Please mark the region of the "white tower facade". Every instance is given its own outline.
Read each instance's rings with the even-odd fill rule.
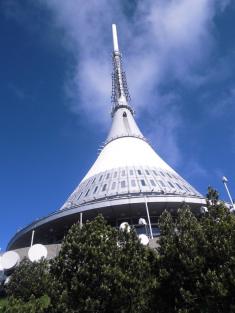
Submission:
[[[130,203],[138,202],[144,198],[148,198],[148,202],[156,203],[156,208],[165,207],[160,204],[168,203],[167,207],[176,202],[185,202],[189,204],[200,204],[204,201],[202,195],[199,193],[164,161],[159,156],[153,149],[147,141],[135,121],[133,109],[130,105],[130,100],[125,73],[122,68],[122,59],[119,49],[116,26],[112,24],[114,49],[113,54],[113,91],[112,98],[113,102],[112,115],[112,125],[104,146],[99,156],[79,185],[60,210],[92,204],[96,208],[100,207],[100,202],[109,202],[113,207],[119,199],[127,198]]]
[[[157,235],[157,219],[164,209],[175,211],[185,203],[195,210],[199,209],[205,202],[204,197],[196,190],[162,159],[153,149],[140,130],[134,119],[134,112],[131,106],[126,77],[122,67],[122,59],[118,43],[116,25],[112,25],[114,50],[113,55],[112,108],[112,125],[103,148],[98,157],[78,186],[61,208],[48,216],[34,222],[20,231],[13,237],[8,246],[8,250],[21,248],[27,246],[30,242],[31,234],[35,232],[34,243],[52,244],[61,241],[68,228],[80,218],[80,214],[83,213],[83,220],[92,219],[100,213],[114,226],[119,226],[121,222],[126,221],[134,225],[138,224],[139,219],[147,218],[152,225],[153,235]]]

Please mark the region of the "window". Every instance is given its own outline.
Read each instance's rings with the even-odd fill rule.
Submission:
[[[161,175],[164,177],[165,177],[164,173],[160,171]]]
[[[96,186],[93,193],[94,194],[97,192],[98,186]]]
[[[165,187],[165,184],[160,180],[158,181],[162,187]]]
[[[141,175],[141,173],[142,175],[141,170],[137,170],[138,174]]]
[[[125,188],[126,186],[126,181],[121,181],[121,188]]]
[[[134,174],[133,170],[130,170],[130,175],[132,176]]]
[[[101,175],[99,179],[99,181],[101,181],[103,177],[103,175]]]
[[[168,173],[167,174],[169,178],[171,178],[173,177]]]
[[[188,189],[184,184],[184,187],[187,191],[191,192],[190,189]]]
[[[173,188],[175,188],[173,184],[172,183],[168,181],[168,184]]]
[[[114,174],[113,178],[116,178],[117,176],[117,172],[114,172]]]
[[[146,184],[145,180],[140,180],[140,181],[142,185],[142,186],[146,186]]]
[[[136,187],[136,181],[132,179],[131,181],[131,185],[132,187]]]
[[[109,179],[110,176],[109,172],[106,176],[106,179]]]
[[[85,197],[88,196],[90,189],[88,189],[85,195]]]
[[[116,182],[113,182],[112,185],[111,189],[114,190],[116,187]]]
[[[90,181],[89,179],[86,184],[86,188],[87,187]]]
[[[107,186],[107,184],[104,184],[102,190],[103,191],[105,191]]]
[[[122,170],[122,176],[125,176],[125,170]]]
[[[96,179],[96,177],[95,177],[92,182],[93,185]]]
[[[159,175],[157,173],[154,169],[153,171],[154,175],[157,176]]]
[[[81,192],[78,197],[77,200],[78,201],[83,193],[84,192]]]
[[[149,171],[147,170],[145,170],[146,174],[149,175],[150,175]]]
[[[154,180],[151,179],[150,182],[152,186],[156,186],[156,182],[155,184]]]
[[[181,186],[177,183],[175,183],[178,187],[179,189],[183,190]]]

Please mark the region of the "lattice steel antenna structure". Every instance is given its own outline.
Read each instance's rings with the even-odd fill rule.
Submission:
[[[112,26],[114,44],[114,48],[112,60],[113,64],[112,83],[112,98],[111,96],[113,106],[111,116],[113,117],[115,112],[120,106],[128,108],[132,113],[133,115],[133,110],[131,106],[130,105],[131,98],[129,93],[125,70],[124,72],[123,70],[122,61],[122,56],[120,52],[118,47],[118,43],[116,26],[114,23]]]

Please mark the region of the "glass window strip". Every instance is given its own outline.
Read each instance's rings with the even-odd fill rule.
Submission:
[[[140,181],[142,186],[146,186],[146,184],[145,180],[141,179]]]
[[[107,184],[104,184],[102,188],[102,191],[105,191],[107,186]]]
[[[126,181],[121,181],[121,188],[125,188],[126,186]]]

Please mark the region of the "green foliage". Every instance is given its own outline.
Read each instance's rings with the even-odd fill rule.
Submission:
[[[4,311],[2,310],[6,308],[4,307],[6,307],[8,303],[8,300],[5,296],[4,298],[0,298],[0,313]]]
[[[158,261],[155,272],[159,280],[159,284],[155,294],[156,312],[214,312],[235,312],[235,217],[230,213],[223,203],[218,200],[218,193],[209,187],[208,196],[208,212],[200,217],[196,218],[187,206],[184,207],[179,210],[177,215],[174,217],[168,212],[164,212],[160,219],[160,223],[161,233]]]
[[[46,260],[42,260],[39,262],[31,262],[27,259],[24,259],[17,268],[11,276],[9,283],[7,285],[6,289],[8,297],[13,297],[20,300],[27,302],[32,295],[36,298],[40,297],[47,293],[48,287],[50,282],[48,264]]]
[[[150,292],[156,282],[151,272],[151,260],[154,261],[153,251],[141,245],[134,230],[121,232],[108,225],[100,215],[95,220],[85,225],[80,229],[78,224],[73,225],[66,237],[59,255],[52,263],[52,272],[55,278],[53,290],[57,291],[52,297],[52,301],[55,301],[55,307],[53,312],[132,312],[149,312]]]
[[[45,295],[37,299],[33,296],[30,297],[29,301],[25,302],[19,299],[14,298],[10,297],[8,302],[0,308],[0,313],[44,313],[48,312],[47,309],[48,309],[50,304],[50,300],[48,296]]]
[[[188,206],[183,206],[173,217],[169,212],[165,211],[160,218],[161,235],[157,251],[141,245],[135,231],[120,231],[108,225],[100,215],[94,221],[86,223],[80,230],[79,224],[73,225],[65,238],[59,255],[48,264],[45,260],[35,264],[24,260],[13,274],[7,289],[10,298],[6,304],[0,303],[0,312],[7,313],[34,313],[86,313],[90,312],[111,313],[124,313],[128,312],[143,313],[216,313],[231,313],[235,311],[235,217],[219,199],[218,193],[209,187],[207,198],[208,213],[195,217]]]

